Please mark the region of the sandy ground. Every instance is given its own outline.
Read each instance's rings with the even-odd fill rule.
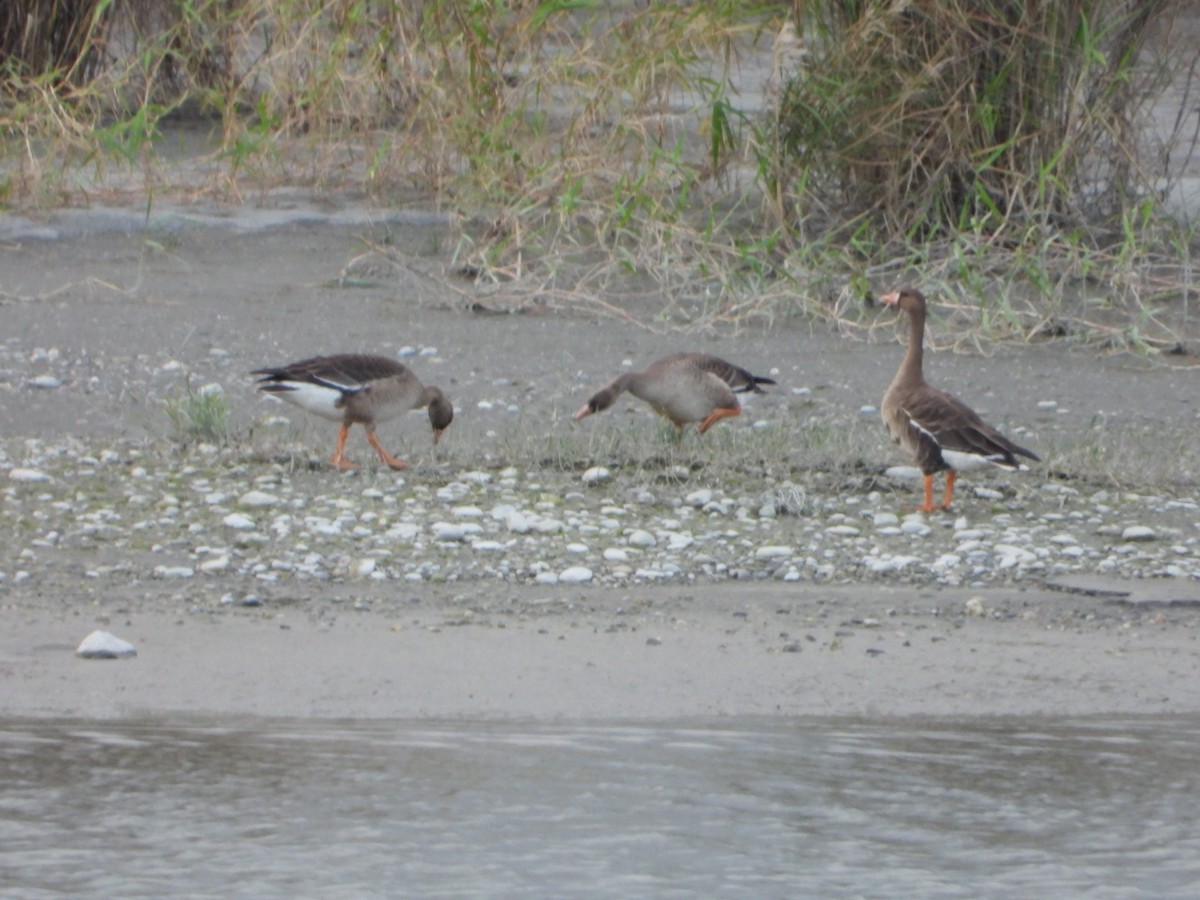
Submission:
[[[367,611],[318,612],[320,584],[288,609],[191,608],[176,596],[154,604],[84,601],[77,567],[53,580],[0,585],[0,715],[112,717],[162,713],[341,717],[642,718],[754,715],[1085,715],[1200,711],[1200,585],[1104,583],[965,589],[763,583],[607,588],[558,586],[552,590],[508,584],[372,585],[382,601]],[[97,229],[99,218],[1,222],[3,387],[0,391],[0,435],[10,458],[19,461],[24,443],[164,435],[156,398],[185,370],[195,384],[224,383],[241,428],[263,413],[246,372],[325,351],[395,352],[404,345],[440,348],[436,359],[413,361],[421,375],[451,392],[459,412],[441,464],[466,468],[501,452],[504,436],[478,406],[481,400],[522,404],[524,429],[572,427],[568,415],[627,358],[645,362],[670,349],[697,347],[775,371],[780,387],[757,401],[756,415],[855,417],[863,405],[876,404],[902,353],[890,328],[868,343],[789,324],[720,338],[659,335],[614,318],[575,310],[538,315],[482,316],[465,310],[462,295],[421,272],[436,270],[428,228],[389,224],[391,241],[410,252],[413,265],[373,287],[350,289],[329,284],[382,226],[329,208],[279,221],[158,227],[147,237]],[[937,376],[997,422],[1027,422],[1043,446],[1084,433],[1100,414],[1129,442],[1193,443],[1200,424],[1200,370],[1056,345],[991,356],[935,354]],[[73,648],[93,627],[113,631],[138,646],[134,661],[93,662],[74,658]],[[864,453],[885,464],[905,461],[881,437]],[[42,371],[63,377],[63,388],[41,392],[25,384]],[[318,425],[304,434],[324,456],[333,434]],[[19,535],[0,554],[0,570],[13,571]],[[389,433],[416,430],[412,419]]]
[[[98,621],[85,610],[7,613],[0,649],[1,713],[8,715],[111,717],[159,714],[302,716],[337,718],[658,719],[752,715],[884,716],[1079,715],[1200,712],[1198,612],[1155,605],[1140,610],[1117,598],[1069,598],[1058,592],[827,588],[759,585],[645,588],[622,593],[586,590],[566,601],[559,590],[539,604],[531,589],[511,615],[465,616],[460,595],[443,603],[438,589],[423,589],[421,609],[393,615],[354,612],[319,622],[298,611],[282,614],[145,612]],[[101,662],[78,660],[71,654],[79,637],[96,625],[121,634],[139,647],[137,659]],[[964,614],[965,598],[983,601],[983,616]]]

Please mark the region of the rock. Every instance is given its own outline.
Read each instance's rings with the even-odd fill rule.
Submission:
[[[40,375],[26,380],[26,386],[36,389],[49,390],[53,390],[62,386],[63,382],[59,379],[50,375]]]
[[[791,546],[775,545],[768,545],[757,548],[755,552],[755,558],[761,560],[787,558],[793,556],[793,550]]]
[[[585,471],[582,477],[583,483],[589,485],[595,485],[607,483],[611,480],[611,471],[605,467],[598,466],[589,468]]]
[[[213,574],[225,571],[230,567],[230,558],[226,555],[220,555],[204,561],[197,567],[203,574]]]
[[[835,525],[825,529],[825,533],[834,536],[839,536],[850,537],[860,535],[860,530],[856,527],[848,525]]]
[[[643,529],[636,529],[628,535],[627,541],[631,546],[642,547],[653,547],[657,545],[657,540],[652,533]]]
[[[186,566],[171,566],[159,565],[154,568],[153,573],[156,578],[191,578],[195,575],[193,568]]]
[[[604,560],[611,562],[627,562],[629,558],[629,554],[624,549],[612,547],[604,550],[603,555]]]
[[[917,557],[900,555],[884,558],[869,558],[864,561],[870,572],[878,574],[898,572],[920,561]]]
[[[983,601],[981,597],[976,596],[967,600],[964,605],[964,610],[968,616],[977,617],[981,617],[985,616],[986,612]]]
[[[1121,535],[1123,541],[1134,542],[1152,541],[1157,539],[1157,534],[1154,529],[1147,526],[1135,525],[1124,528]]]
[[[13,481],[29,483],[48,482],[52,480],[49,475],[39,470],[28,468],[14,468],[9,471],[8,475],[9,479]]]
[[[238,500],[238,504],[243,507],[250,508],[264,508],[278,505],[281,501],[279,497],[263,491],[255,490],[251,490],[242,495]]]
[[[479,533],[482,529],[477,525],[465,523],[434,522],[431,528],[434,538],[439,541],[446,542],[461,542],[467,539],[468,534]]]
[[[350,568],[350,574],[356,578],[363,578],[370,577],[376,570],[378,562],[376,558],[368,557],[357,560]]]
[[[77,656],[86,659],[112,659],[136,657],[137,652],[133,645],[105,631],[97,630],[89,634],[79,645],[75,652]]]
[[[583,566],[572,566],[564,570],[558,574],[558,581],[566,583],[581,583],[591,581],[593,577],[593,573],[591,569]]]
[[[245,531],[254,529],[257,526],[253,519],[241,513],[231,513],[223,518],[224,525],[235,530]]]

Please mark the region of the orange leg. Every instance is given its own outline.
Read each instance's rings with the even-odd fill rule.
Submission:
[[[933,504],[932,498],[933,492],[933,474],[924,474],[924,504],[916,509],[921,512],[926,513],[933,512],[936,508]]]
[[[926,514],[939,509],[948,510],[953,500],[953,491],[956,480],[956,471],[947,469],[946,480],[946,489],[943,503],[939,506],[933,504],[933,474],[924,474],[924,504],[915,509]]]
[[[945,497],[941,509],[949,509],[953,499],[953,492],[956,479],[956,474],[955,470],[951,469],[947,471],[946,479]],[[927,503],[930,501],[927,496]]]
[[[374,426],[366,426],[367,440],[377,453],[381,461],[393,469],[398,470],[402,470],[410,467],[407,463],[391,455],[382,445],[376,435]]]
[[[701,422],[698,429],[700,434],[704,433],[714,424],[722,418],[739,416],[741,412],[740,406],[717,408],[710,415]]]
[[[331,458],[331,461],[335,467],[341,470],[350,470],[358,468],[358,465],[345,458],[344,451],[349,432],[349,424],[343,423],[340,427],[337,444],[335,452]]]

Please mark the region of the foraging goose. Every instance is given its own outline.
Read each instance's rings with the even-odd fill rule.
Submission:
[[[1036,461],[1040,458],[1032,452],[1011,442],[954,396],[928,385],[922,371],[926,300],[919,290],[906,288],[881,296],[881,302],[907,312],[910,322],[908,347],[900,367],[884,395],[881,411],[885,423],[893,438],[914,456],[924,475],[924,505],[918,508],[923,512],[933,512],[932,492],[933,474],[946,470],[946,489],[942,509],[951,505],[957,471],[991,465],[1011,470],[1025,468],[1015,457],[1023,456]]]
[[[650,405],[679,429],[680,439],[686,423],[699,422],[699,432],[704,433],[720,419],[739,415],[742,410],[734,394],[748,392],[763,393],[758,384],[776,384],[772,379],[755,375],[718,357],[695,353],[680,353],[656,361],[642,371],[622,374],[596,393],[573,416],[577,420],[609,408],[624,390]]]
[[[258,388],[314,414],[341,423],[336,450],[330,461],[342,471],[358,467],[343,454],[350,427],[356,423],[364,425],[368,442],[387,466],[398,470],[407,468],[408,464],[386,452],[375,433],[377,423],[389,420],[409,410],[427,406],[436,445],[453,418],[453,407],[438,388],[424,386],[407,366],[387,357],[355,354],[308,358],[282,367],[257,369],[250,374],[264,376],[257,381]]]

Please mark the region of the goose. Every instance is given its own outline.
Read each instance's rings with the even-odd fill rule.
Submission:
[[[1016,457],[1040,460],[1035,453],[1012,442],[957,398],[928,384],[923,376],[923,344],[927,302],[919,289],[905,288],[882,296],[881,302],[909,314],[909,337],[906,353],[884,396],[881,407],[882,417],[891,436],[913,455],[924,476],[924,504],[917,509],[926,513],[950,507],[958,471],[991,465],[1010,470],[1025,469]],[[933,504],[933,475],[941,471],[946,471],[944,500],[939,507]]]
[[[359,467],[345,457],[345,446],[351,425],[364,425],[368,442],[385,465],[397,470],[407,469],[409,464],[389,453],[376,436],[376,426],[412,409],[427,407],[436,445],[453,418],[453,407],[439,388],[423,385],[408,367],[388,357],[360,354],[341,354],[309,358],[280,367],[255,369],[251,374],[263,376],[256,382],[260,390],[293,404],[313,414],[340,423],[337,445],[330,462],[341,471]]]
[[[605,410],[612,406],[622,392],[627,392],[644,401],[674,424],[682,439],[683,429],[688,423],[698,422],[698,432],[703,434],[720,419],[740,415],[741,409],[735,394],[748,392],[763,393],[759,385],[775,385],[774,380],[756,375],[721,358],[700,353],[679,353],[658,360],[641,371],[622,374],[593,395],[573,416],[577,420]]]

